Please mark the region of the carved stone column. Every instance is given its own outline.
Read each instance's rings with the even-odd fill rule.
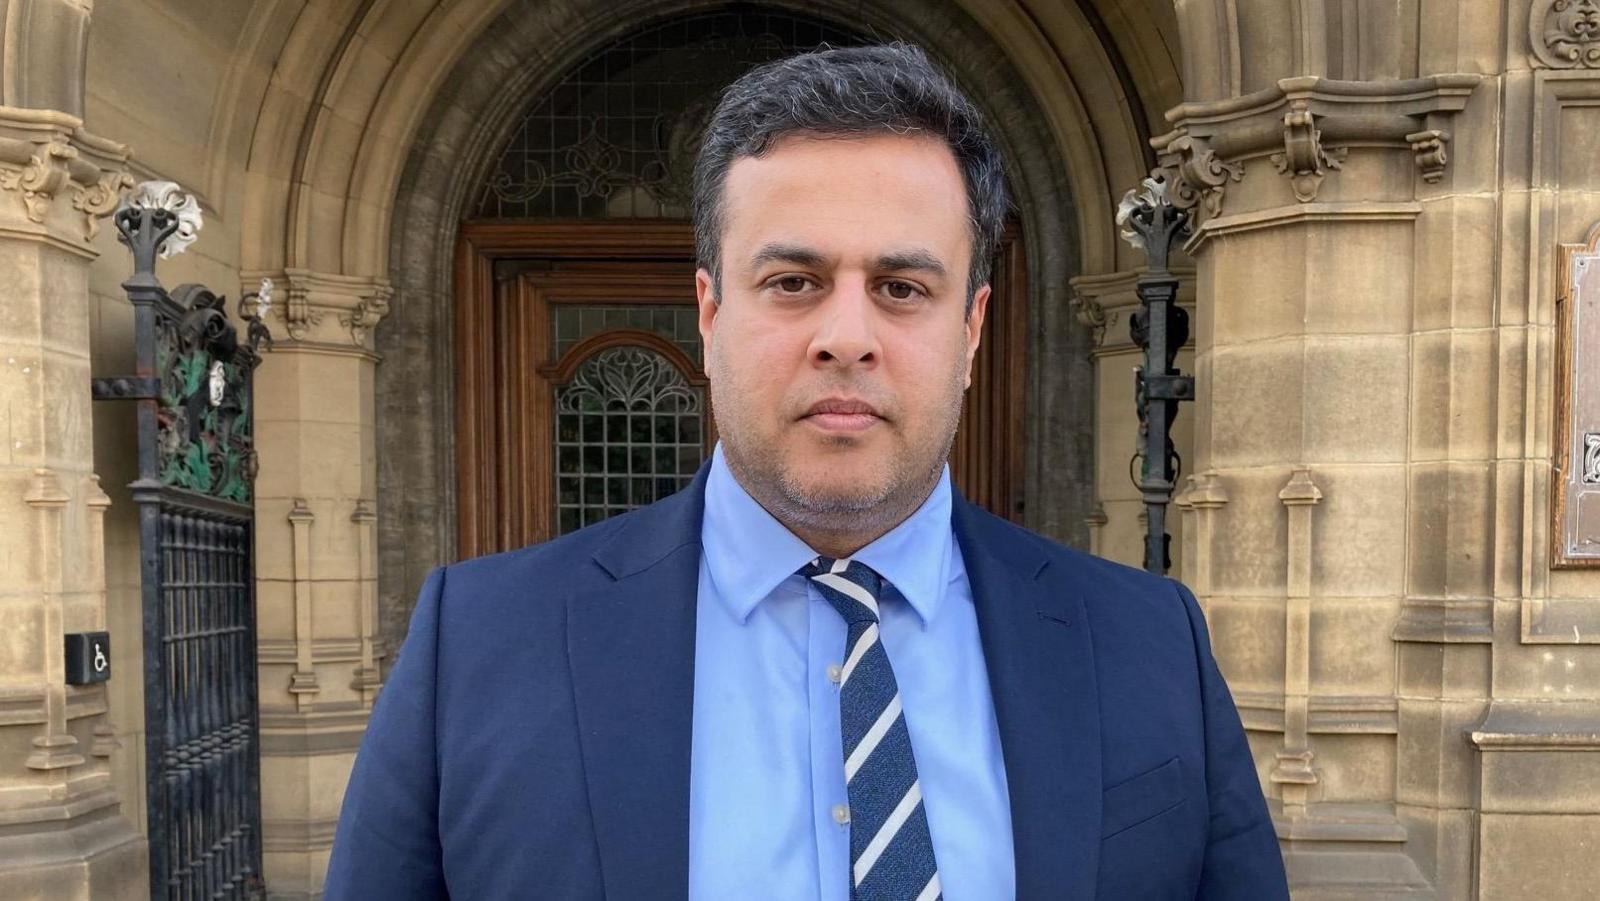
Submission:
[[[344,785],[378,688],[377,668],[386,650],[376,641],[375,576],[376,461],[373,380],[377,356],[372,349],[372,329],[388,309],[389,287],[379,281],[294,269],[244,274],[247,285],[266,275],[287,288],[285,302],[276,306],[272,360],[256,376],[256,430],[260,467],[257,485],[257,559],[260,648],[264,869],[275,898],[316,897],[319,893],[343,794],[321,787]]]
[[[114,789],[109,758],[117,751],[108,717],[107,685],[65,685],[64,633],[103,630],[107,621],[102,520],[108,501],[93,471],[90,379],[89,264],[96,254],[90,243],[129,180],[126,148],[83,131],[80,118],[61,111],[0,106],[0,396],[5,410],[4,452],[0,454],[0,530],[6,535],[6,553],[0,557],[0,897],[66,899],[138,898],[147,892],[145,846]],[[143,672],[137,655],[118,658],[113,647],[112,679],[139,681]],[[5,42],[0,58],[9,79],[21,36],[0,26]],[[0,20],[21,9],[0,2]],[[0,81],[6,97],[23,87]]]
[[[1494,502],[1487,474],[1491,440],[1479,410],[1495,392],[1484,300],[1492,293],[1491,250],[1481,239],[1494,233],[1495,97],[1482,74],[1495,65],[1497,5],[1441,4],[1427,7],[1308,1],[1250,5],[1223,0],[1184,0],[1174,5],[1183,39],[1185,102],[1167,112],[1170,131],[1151,140],[1159,163],[1201,222],[1186,248],[1195,263],[1197,409],[1188,526],[1216,537],[1195,535],[1195,587],[1205,604],[1220,665],[1234,690],[1274,815],[1297,897],[1400,896],[1461,897],[1473,841],[1469,825],[1438,796],[1396,787],[1427,767],[1466,759],[1465,734],[1442,735],[1440,706],[1410,704],[1402,726],[1401,700],[1429,670],[1394,641],[1397,627],[1489,585],[1458,560],[1444,579],[1452,540],[1466,540]],[[1432,646],[1463,693],[1484,692],[1482,660]],[[1202,482],[1227,488],[1225,505],[1210,501]],[[1476,542],[1471,553],[1480,560],[1492,551]]]

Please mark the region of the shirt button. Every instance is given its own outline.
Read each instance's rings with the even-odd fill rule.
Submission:
[[[829,664],[827,668],[827,677],[829,681],[837,684],[841,682],[842,674],[842,667],[838,664]]]
[[[834,820],[840,825],[847,825],[850,821],[850,815],[848,807],[843,804],[838,804],[833,806],[832,813]]]

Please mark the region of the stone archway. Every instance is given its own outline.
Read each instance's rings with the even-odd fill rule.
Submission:
[[[450,380],[439,376],[453,371],[451,300],[456,225],[517,116],[549,82],[588,52],[652,17],[691,12],[707,4],[642,3],[638,15],[599,15],[599,6],[519,4],[509,9],[446,81],[420,129],[396,197],[389,257],[395,293],[376,343],[386,362],[377,375],[379,445],[388,449],[378,460],[379,493],[387,500],[379,525],[381,607],[385,639],[401,638],[414,593],[432,562],[453,557],[453,398]],[[971,18],[944,5],[902,0],[869,12],[852,3],[809,4],[804,11],[871,34],[893,30],[925,45],[987,108],[1009,159],[1028,245],[1032,296],[1029,406],[1037,411],[1030,447],[1028,507],[1033,525],[1067,540],[1077,540],[1092,491],[1092,459],[1085,442],[1073,441],[1092,432],[1092,382],[1086,335],[1068,312],[1064,290],[1068,279],[1085,270],[1072,184],[1062,165],[1038,99],[1025,89],[1005,50]],[[402,440],[406,435],[430,435],[426,442]]]

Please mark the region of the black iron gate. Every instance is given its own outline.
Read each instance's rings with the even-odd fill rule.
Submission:
[[[141,185],[142,196],[116,213],[116,225],[135,256],[135,273],[123,286],[135,310],[136,374],[94,381],[94,398],[134,400],[137,407],[139,477],[130,487],[139,507],[143,619],[147,796],[152,899],[246,899],[262,897],[256,635],[253,565],[253,483],[256,459],[252,435],[252,372],[260,361],[258,343],[268,339],[262,320],[271,284],[241,300],[239,316],[249,323],[248,341],[241,342],[225,313],[225,299],[198,285],[184,285],[168,293],[154,275],[155,254],[196,214],[172,184]]]

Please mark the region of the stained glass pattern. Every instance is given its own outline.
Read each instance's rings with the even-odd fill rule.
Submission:
[[[661,354],[645,347],[625,346],[603,350],[583,363],[569,382],[556,388],[556,459],[557,532],[561,535],[662,498],[688,485],[703,460],[704,390],[689,384],[680,371]]]
[[[809,17],[786,13],[737,10],[681,17],[647,27],[592,54],[543,94],[519,124],[475,201],[478,218],[575,218],[687,217],[693,163],[705,126],[723,88],[755,65],[822,45],[845,46],[862,43],[863,38]]]

